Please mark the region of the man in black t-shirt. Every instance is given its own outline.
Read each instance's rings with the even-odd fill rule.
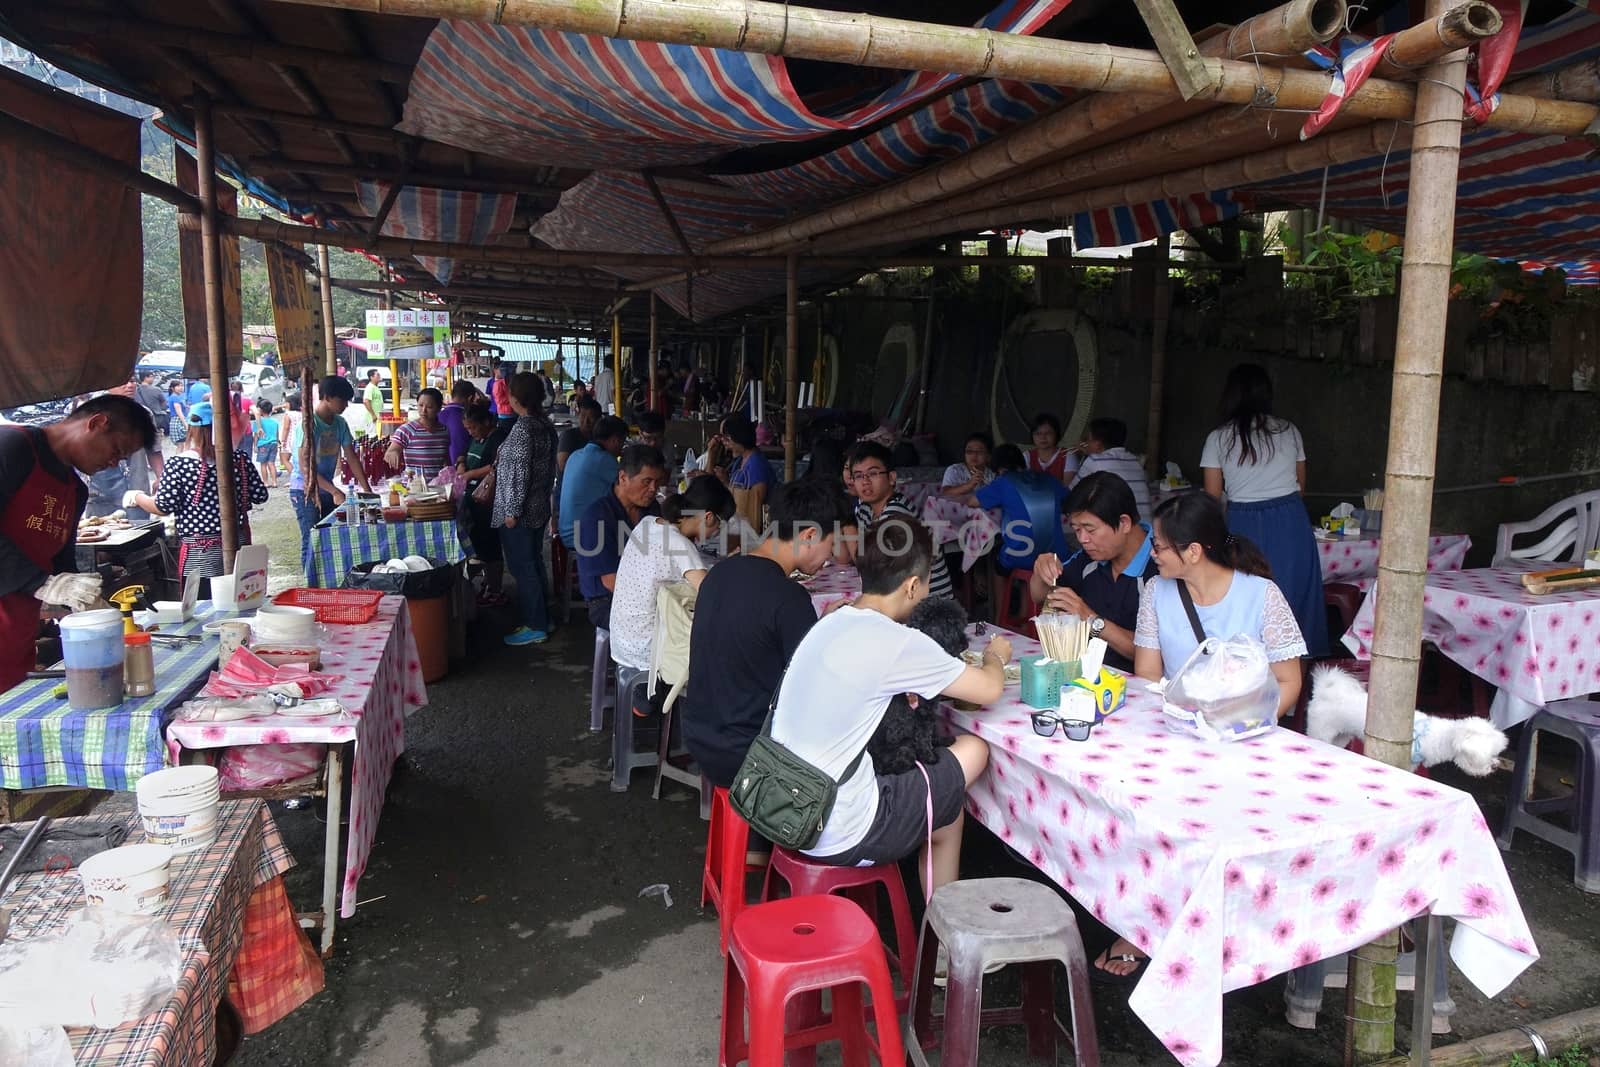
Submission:
[[[1054,610],[1068,612],[1088,621],[1093,634],[1104,639],[1109,646],[1105,665],[1126,672],[1132,671],[1134,633],[1144,583],[1158,574],[1148,525],[1141,522],[1134,496],[1126,481],[1110,471],[1089,474],[1077,483],[1066,500],[1065,512],[1082,549],[1063,562],[1053,553],[1041,555],[1035,562],[1029,591],[1035,602]]]
[[[836,484],[819,479],[801,479],[778,488],[769,504],[770,536],[752,551],[726,559],[711,568],[698,593],[691,636],[689,677],[682,708],[682,739],[705,775],[717,786],[729,787],[761,727],[790,656],[818,617],[805,588],[788,577],[795,570],[813,574],[831,558],[837,526],[849,518],[849,508]]]

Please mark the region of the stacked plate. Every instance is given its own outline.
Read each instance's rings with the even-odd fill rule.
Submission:
[[[314,609],[288,605],[267,604],[259,609],[252,624],[256,641],[274,645],[306,647],[316,645],[316,614]]]
[[[220,792],[217,769],[206,765],[190,765],[157,771],[140,779],[135,789],[147,842],[169,846],[175,855],[184,855],[207,848],[216,840],[218,830],[217,821]]]

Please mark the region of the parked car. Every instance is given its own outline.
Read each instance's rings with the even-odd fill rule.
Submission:
[[[261,399],[269,401],[276,408],[284,405],[286,394],[283,376],[279,367],[247,362],[242,364],[237,378],[243,386],[243,394],[252,403]]]
[[[72,406],[72,398],[62,398],[13,407],[0,408],[0,424],[9,424],[41,427],[47,424],[59,421],[70,413]]]

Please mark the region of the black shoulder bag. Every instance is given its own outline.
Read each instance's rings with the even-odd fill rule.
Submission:
[[[1203,645],[1208,638],[1201,621],[1186,582],[1181,579],[1176,579],[1178,593],[1192,628],[1197,643]]]

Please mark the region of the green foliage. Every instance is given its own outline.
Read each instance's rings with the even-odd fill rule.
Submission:
[[[1590,1053],[1579,1044],[1575,1043],[1553,1058],[1529,1057],[1518,1052],[1508,1063],[1508,1067],[1587,1067],[1590,1062]]]

